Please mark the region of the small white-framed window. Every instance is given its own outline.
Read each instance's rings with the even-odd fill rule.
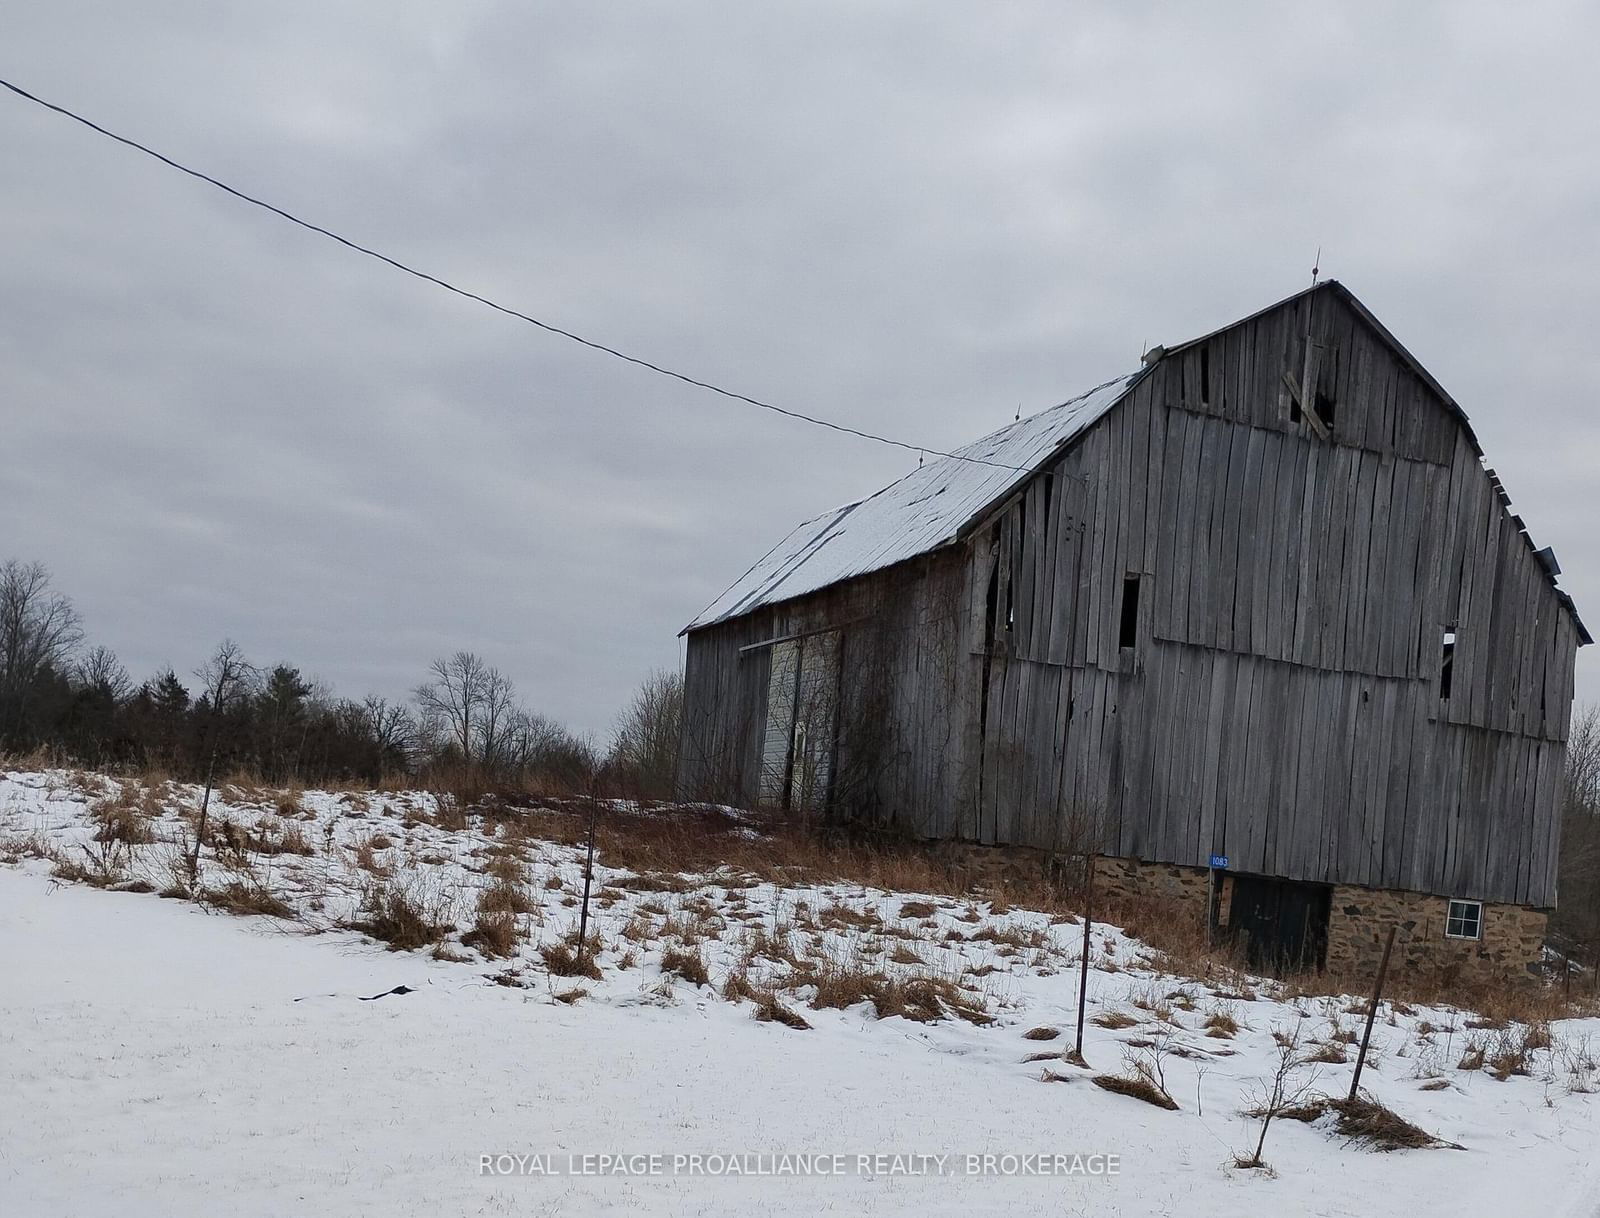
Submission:
[[[1453,899],[1449,901],[1445,929],[1446,937],[1477,940],[1482,938],[1483,902]]]

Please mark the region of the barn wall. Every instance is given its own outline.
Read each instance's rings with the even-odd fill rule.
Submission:
[[[1118,407],[972,538],[968,609],[983,716],[972,746],[982,773],[975,811],[977,840],[1060,849],[1089,822],[1112,853],[1195,866],[1226,854],[1235,870],[1545,906],[1553,903],[1558,791],[1571,703],[1577,633],[1457,417],[1334,293],[1317,292],[1161,361]],[[1330,439],[1295,418],[1283,371],[1305,372],[1305,327],[1318,337],[1311,381],[1334,419]],[[1138,576],[1135,647],[1120,647],[1125,580]],[[1449,698],[1441,697],[1444,631],[1455,631]],[[977,590],[994,587],[1005,610],[991,614]]]
[[[688,634],[685,680],[685,726],[679,760],[680,793],[757,807],[772,648],[746,646],[809,632],[837,630],[839,651],[838,742],[832,762],[828,810],[836,815],[861,816],[926,837],[963,836],[957,812],[972,801],[965,794],[973,780],[965,755],[970,696],[964,551],[953,548]]]

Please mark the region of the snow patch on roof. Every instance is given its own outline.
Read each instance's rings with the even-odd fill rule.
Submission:
[[[801,524],[753,566],[684,629],[693,630],[745,614],[757,608],[822,589],[834,583],[880,569],[950,544],[971,520],[1028,478],[1034,469],[1101,418],[1120,399],[1139,374],[1135,373],[1109,382],[1068,401],[1000,429],[951,455],[932,460],[869,498],[832,510]]]

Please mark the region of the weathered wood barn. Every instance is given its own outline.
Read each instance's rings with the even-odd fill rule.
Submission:
[[[679,782],[685,794],[876,821],[922,837],[1095,855],[1101,884],[1195,899],[1261,963],[1362,965],[1388,925],[1400,925],[1400,959],[1417,968],[1526,966],[1538,955],[1555,890],[1558,808],[1578,646],[1591,641],[1557,578],[1555,557],[1532,543],[1458,405],[1345,287],[1327,281],[1207,336],[1147,354],[1143,368],[923,466],[877,494],[799,525],[687,627],[686,700]]]

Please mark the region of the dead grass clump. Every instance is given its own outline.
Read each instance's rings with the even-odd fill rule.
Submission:
[[[1222,1039],[1232,1038],[1240,1030],[1236,1019],[1228,1012],[1219,1010],[1212,1013],[1207,1017],[1203,1025],[1208,1037]]]
[[[899,1016],[918,1022],[935,1022],[951,1015],[979,1026],[994,1022],[981,1000],[944,976],[889,977],[860,963],[831,960],[820,963],[806,962],[797,968],[789,983],[796,988],[811,986],[815,992],[810,1005],[815,1009],[846,1009],[864,1002],[870,1003],[879,1019]]]
[[[1486,1056],[1485,1067],[1490,1076],[1502,1082],[1514,1075],[1525,1076],[1530,1074],[1530,1058],[1533,1048],[1529,1044],[1529,1030],[1524,1030],[1520,1035],[1511,1031],[1505,1031],[1498,1034]]]
[[[506,958],[515,954],[521,939],[516,914],[505,911],[485,911],[481,904],[473,926],[461,938],[463,946],[473,948],[490,958]]]
[[[285,854],[307,856],[314,854],[314,849],[306,838],[299,824],[285,822],[275,817],[263,817],[254,830],[242,832],[235,830],[239,837],[238,844],[239,852],[250,851],[269,856]]]
[[[139,806],[134,786],[125,786],[114,796],[96,800],[89,808],[89,817],[96,826],[93,840],[103,843],[115,842],[130,845],[142,845],[154,841],[155,836],[148,816]]]
[[[697,948],[668,946],[663,950],[661,965],[663,972],[673,974],[694,985],[710,985],[710,980],[704,958]]]
[[[1344,1136],[1367,1143],[1382,1151],[1390,1151],[1398,1149],[1447,1148],[1462,1149],[1458,1145],[1436,1138],[1369,1097],[1360,1096],[1355,1099],[1328,1100],[1325,1105],[1339,1116],[1337,1131]]]
[[[63,850],[52,853],[53,862],[52,875],[59,879],[87,884],[95,887],[106,888],[123,883],[129,878],[127,872],[131,856],[127,843],[119,841],[106,841],[93,845],[79,845],[82,861],[77,855]]]
[[[550,974],[559,977],[586,977],[596,980],[601,978],[601,971],[588,953],[579,951],[574,944],[558,943],[541,947],[540,953]]]
[[[880,929],[883,921],[874,910],[863,910],[834,902],[822,910],[817,917],[818,925],[828,929]]]
[[[754,1019],[763,1022],[776,1022],[798,1030],[810,1029],[811,1025],[798,1013],[781,1002],[773,990],[753,984],[746,969],[741,966],[731,970],[723,984],[723,997],[730,1001],[750,1000],[755,1004]]]
[[[502,879],[480,890],[476,901],[479,914],[502,914],[513,915],[533,913],[537,906],[524,889],[514,883]]]
[[[1348,1062],[1348,1056],[1346,1048],[1342,1042],[1336,1040],[1324,1043],[1318,1046],[1315,1051],[1308,1053],[1304,1060],[1310,1063],[1342,1064]]]
[[[932,902],[920,900],[901,901],[899,909],[900,918],[921,919],[933,916],[937,909],[936,905]]]
[[[1091,1082],[1105,1090],[1138,1099],[1162,1109],[1177,1110],[1179,1106],[1171,1096],[1148,1078],[1141,1074],[1125,1075],[1101,1075],[1093,1076]]]
[[[1462,1149],[1459,1145],[1436,1138],[1364,1094],[1353,1100],[1322,1097],[1280,1109],[1274,1115],[1279,1118],[1311,1123],[1332,1112],[1338,1116],[1336,1131],[1341,1135],[1370,1144],[1380,1150],[1435,1148]],[[1246,1115],[1259,1116],[1261,1111],[1255,1110]],[[1429,1086],[1423,1089],[1443,1089]]]
[[[371,884],[363,894],[362,909],[367,918],[351,922],[351,927],[388,944],[391,950],[412,950],[433,946],[454,929],[453,922],[444,916],[440,903],[428,900],[418,892],[393,883],[379,881]]]
[[[524,863],[514,852],[496,852],[484,867],[484,873],[492,879],[510,885],[521,886],[527,883],[527,872]]]
[[[286,903],[274,895],[262,885],[235,880],[217,888],[207,889],[201,894],[201,900],[214,907],[235,915],[259,915],[287,919],[295,918],[295,911]]]
[[[613,881],[613,886],[624,890],[638,892],[687,892],[693,887],[692,880],[680,873],[654,872],[644,872]]]
[[[1119,1010],[1109,1010],[1093,1017],[1091,1022],[1100,1027],[1113,1030],[1122,1029],[1136,1025],[1140,1020],[1126,1012]]]
[[[798,1012],[783,1003],[771,992],[757,995],[754,1017],[757,1021],[768,1022],[776,1022],[796,1030],[809,1030],[812,1025]]]

